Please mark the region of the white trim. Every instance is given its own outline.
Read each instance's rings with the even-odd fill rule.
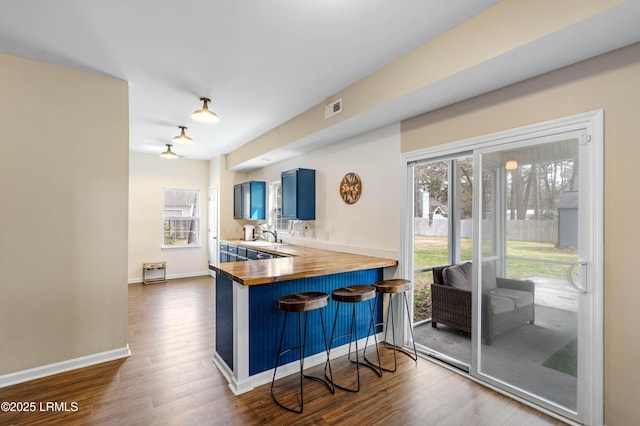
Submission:
[[[249,359],[249,334],[250,330],[249,323],[249,287],[233,281],[233,373],[237,388],[236,391],[241,393],[243,386],[250,386]]]
[[[480,149],[519,140],[524,137],[529,138],[535,138],[541,136],[547,136],[551,130],[556,133],[561,133],[588,128],[590,128],[592,120],[597,120],[599,116],[602,117],[602,110],[597,110],[589,112],[552,120],[480,136],[470,138],[454,142],[409,152],[401,154],[402,160],[405,165],[412,162],[422,160],[426,157],[457,155],[463,152]]]
[[[93,365],[115,360],[129,357],[131,354],[128,344],[124,347],[120,348],[67,360],[42,366],[3,375],[0,376],[0,388],[41,378]]]
[[[224,361],[217,352],[214,355],[213,362],[228,382],[228,386],[234,395],[238,396],[239,395],[250,391],[254,389],[254,387],[251,380],[247,378],[243,380],[237,380],[233,372]]]
[[[167,280],[179,279],[184,278],[188,278],[204,276],[214,276],[211,274],[212,270],[206,270],[208,271],[194,272],[190,273],[178,274],[167,275]],[[143,279],[141,278],[128,278],[128,284],[132,284],[143,283]]]
[[[588,376],[592,380],[590,387],[592,391],[591,398],[585,401],[585,411],[590,409],[590,416],[587,416],[595,426],[604,424],[604,270],[604,150],[604,111],[600,110],[595,113],[587,130],[591,137],[592,148],[589,168],[592,181],[590,183],[592,202],[590,224],[589,222],[591,239],[590,246],[592,263],[589,270],[588,277],[589,292],[592,294],[590,308],[587,314],[591,322],[591,334],[590,338],[591,346],[588,351],[590,358],[589,372]]]

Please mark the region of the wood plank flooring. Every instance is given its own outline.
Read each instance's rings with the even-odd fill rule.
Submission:
[[[71,402],[77,403],[77,411],[59,412],[48,411],[0,413],[0,424],[33,425],[57,424],[72,425],[100,424],[127,425],[291,425],[381,424],[426,425],[510,425],[527,426],[564,424],[556,420],[423,359],[416,363],[400,354],[398,373],[385,373],[381,379],[368,369],[361,369],[362,389],[358,394],[337,390],[333,396],[321,383],[306,380],[304,414],[289,413],[272,402],[268,384],[236,398],[230,391],[224,378],[212,363],[214,351],[214,280],[206,276],[144,286],[140,284],[129,285],[129,343],[132,354],[131,358],[101,364],[0,389],[0,401],[32,401],[39,405],[48,401],[63,402],[72,410]],[[344,374],[344,357],[332,363],[335,375]],[[392,362],[392,351],[381,349],[384,362]],[[289,379],[279,381],[280,390],[286,392]]]

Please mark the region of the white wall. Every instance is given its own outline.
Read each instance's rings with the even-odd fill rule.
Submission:
[[[175,278],[208,274],[207,232],[209,172],[209,162],[200,160],[168,159],[155,155],[131,153],[130,158],[129,215],[129,251],[128,272],[129,282],[142,282],[142,264],[146,262],[167,261],[167,278]],[[201,211],[200,234],[201,247],[169,248],[162,249],[163,212],[163,187],[200,190]]]
[[[306,233],[304,238],[296,239],[296,243],[317,247],[398,259],[399,235],[398,227],[400,212],[399,176],[400,172],[400,123],[381,128],[319,149],[299,157],[281,162],[250,173],[247,178],[255,180],[264,180],[268,183],[279,180],[282,171],[298,168],[316,169],[316,221],[312,222],[314,233]],[[339,193],[339,185],[344,175],[350,171],[359,175],[362,181],[362,193],[358,202],[351,205],[344,203]]]

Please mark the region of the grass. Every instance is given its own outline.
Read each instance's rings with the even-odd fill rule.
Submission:
[[[556,248],[553,243],[522,241],[507,241],[507,256],[512,257],[534,259],[543,261],[548,260],[570,263],[577,261],[577,253],[575,249]],[[414,268],[417,269],[448,264],[448,237],[431,237],[415,235],[414,246]],[[507,263],[507,278],[516,278],[546,277],[547,278],[564,279],[566,275],[567,265],[510,259]],[[414,275],[414,323],[431,317],[431,296],[430,285],[432,281],[432,272],[427,272]],[[472,259],[472,239],[461,239],[461,259],[464,261]]]

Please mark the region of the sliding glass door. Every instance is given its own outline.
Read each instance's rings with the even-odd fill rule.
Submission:
[[[407,276],[414,277],[414,333],[424,353],[467,371],[478,380],[561,416],[586,424],[602,422],[603,351],[602,286],[603,241],[602,236],[603,171],[602,154],[602,113],[594,112],[404,155],[408,177],[406,194],[412,211],[403,215],[408,223],[403,258],[407,260]],[[443,274],[459,282],[431,285],[439,266],[458,265]],[[465,297],[453,297],[462,288],[467,288]],[[439,232],[437,221],[447,222]],[[437,295],[441,290],[447,294],[446,299]]]
[[[437,303],[442,287],[434,286],[432,269],[448,265],[471,261],[472,257],[473,209],[473,157],[469,154],[464,154],[420,162],[413,165],[413,173],[414,202],[413,207],[414,309],[414,335],[417,343],[424,353],[468,372],[471,359],[471,297],[469,291],[467,299],[469,319],[463,327],[445,318],[440,321],[442,311]],[[434,313],[434,296],[437,300]]]

